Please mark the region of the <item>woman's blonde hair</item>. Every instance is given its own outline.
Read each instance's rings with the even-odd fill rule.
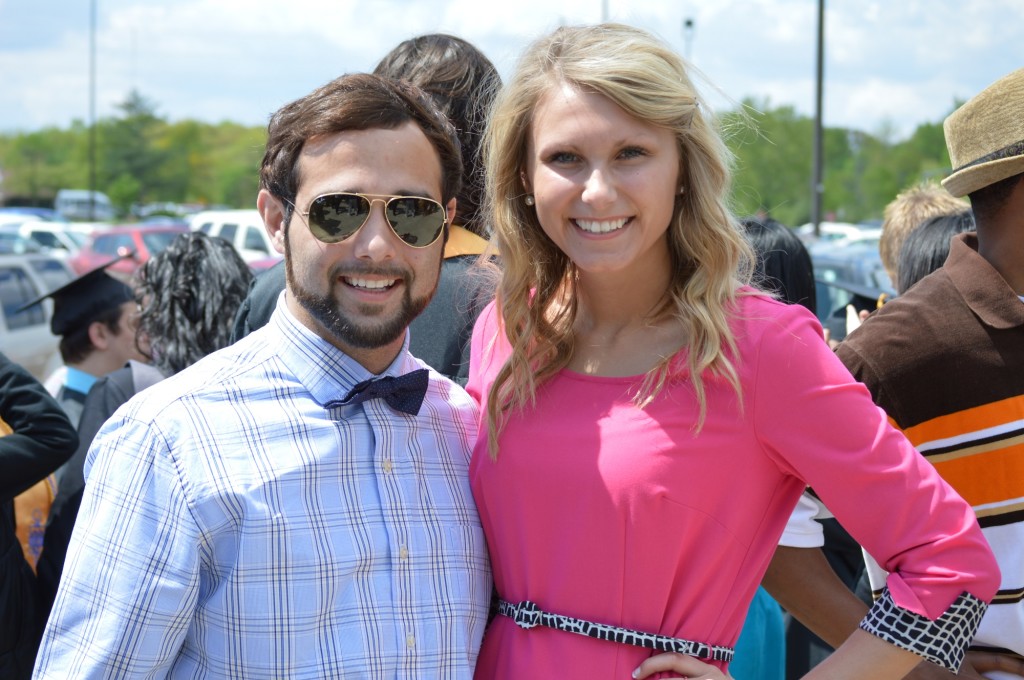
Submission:
[[[684,60],[655,37],[639,29],[616,23],[583,27],[562,27],[531,45],[519,62],[515,73],[496,99],[484,144],[489,211],[503,266],[496,296],[501,322],[511,346],[511,355],[497,375],[488,397],[489,448],[493,457],[505,412],[532,404],[538,387],[568,364],[573,352],[573,324],[578,309],[576,265],[545,235],[533,208],[525,204],[523,180],[532,115],[543,94],[560,83],[605,96],[636,118],[672,131],[677,139],[680,160],[679,177],[683,192],[678,198],[667,234],[672,266],[672,280],[653,318],[675,317],[682,323],[687,337],[688,369],[700,407],[698,431],[707,413],[703,375],[724,376],[739,393],[738,375],[730,357],[735,355],[735,342],[729,329],[727,309],[737,295],[738,283],[749,281],[753,255],[727,205],[731,156],[691,81]],[[666,358],[649,372],[635,399],[643,407],[661,390],[671,370],[671,358]]]

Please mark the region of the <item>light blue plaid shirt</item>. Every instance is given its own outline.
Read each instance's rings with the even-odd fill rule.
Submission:
[[[371,375],[353,360],[305,328],[280,303],[269,325],[130,400],[101,430],[88,454],[86,489],[58,595],[37,662],[35,678],[403,678],[471,678],[485,624],[492,587],[485,541],[469,487],[468,462],[477,427],[477,406],[463,390],[431,370],[428,392],[418,417],[395,412],[379,398],[355,406],[322,407]],[[425,365],[404,350],[384,374],[398,376]]]

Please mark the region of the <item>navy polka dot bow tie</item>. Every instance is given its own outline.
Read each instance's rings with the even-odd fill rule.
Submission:
[[[356,384],[345,398],[328,403],[327,407],[358,404],[370,399],[381,398],[393,409],[412,415],[417,415],[424,399],[429,382],[427,369],[419,369],[397,377],[389,376],[367,380]]]

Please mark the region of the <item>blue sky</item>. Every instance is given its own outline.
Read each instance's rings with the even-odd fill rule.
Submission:
[[[262,126],[274,109],[344,72],[369,70],[395,43],[420,33],[448,31],[481,47],[506,77],[528,41],[562,23],[594,23],[606,16],[652,30],[693,61],[721,93],[710,95],[715,107],[728,108],[747,95],[813,115],[817,0],[522,0],[486,3],[473,0],[94,0],[97,10],[96,51],[96,116],[110,116],[133,88],[155,104],[159,114],[171,120],[191,118],[213,123],[226,120]],[[825,123],[903,138],[921,122],[940,122],[954,106],[1012,70],[1024,66],[1024,0],[898,0],[894,2],[826,0]],[[90,0],[0,0],[0,132],[29,131],[52,125],[63,127],[89,117]],[[693,20],[693,31],[684,33],[685,19]]]

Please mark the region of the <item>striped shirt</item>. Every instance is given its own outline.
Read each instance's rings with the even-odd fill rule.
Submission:
[[[114,414],[95,439],[86,463],[87,485],[59,591],[37,663],[35,678],[111,677],[232,678],[471,678],[486,620],[491,586],[486,546],[468,482],[469,451],[477,430],[477,407],[462,389],[431,371],[428,391],[418,417],[392,411],[381,398],[350,406],[325,407],[371,375],[355,361],[298,323],[282,302],[267,326],[138,395]],[[425,366],[404,349],[384,374],[397,376]]]
[[[977,253],[977,236],[965,233],[953,239],[950,255],[943,267],[879,310],[837,348],[838,355],[857,379],[864,382],[891,420],[971,506],[999,564],[1003,582],[982,621],[971,647],[1024,654],[1024,304],[996,270]],[[869,559],[869,575],[877,594],[884,583],[885,572]]]

